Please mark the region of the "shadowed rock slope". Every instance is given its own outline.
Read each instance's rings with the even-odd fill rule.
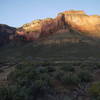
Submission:
[[[0,24],[0,46],[6,44],[12,40],[14,39],[14,35],[15,35],[16,28],[8,26],[9,25]]]

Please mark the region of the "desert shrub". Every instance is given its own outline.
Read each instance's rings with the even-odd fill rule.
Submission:
[[[92,80],[92,76],[90,72],[87,70],[82,70],[78,73],[79,79],[80,77],[81,82],[90,82]]]
[[[13,94],[18,96],[16,97],[17,98],[13,100],[32,100],[42,94],[46,91],[49,91],[49,89],[51,86],[51,80],[50,82],[51,78],[50,75],[48,73],[49,70],[52,70],[47,67],[41,67],[43,66],[37,67],[32,64],[27,63],[26,65],[25,63],[23,64],[18,65],[14,71],[15,72],[13,72],[8,76],[8,80],[12,83],[10,84],[18,88],[14,89],[17,91]],[[13,91],[13,88],[12,89]]]
[[[99,69],[100,67],[100,63],[96,63],[98,64],[95,64],[94,69]]]
[[[73,65],[68,65],[70,66],[62,66],[61,69],[66,72],[71,71],[72,72],[76,70],[74,69]]]
[[[0,100],[18,100],[16,99],[17,87],[16,86],[1,86],[0,89]]]
[[[63,75],[61,80],[64,84],[71,85],[78,85],[80,81],[80,79],[77,74],[69,72],[70,73],[66,73],[64,76]]]
[[[47,66],[48,72],[55,72],[56,70],[55,66],[49,66],[48,68]]]
[[[99,99],[100,95],[100,82],[95,82],[97,83],[93,83],[88,90],[91,96],[98,97]]]
[[[53,67],[49,66],[43,67],[45,66],[41,66],[37,68],[37,71],[41,73],[49,73],[50,71],[50,73],[55,71],[57,70]]]
[[[56,71],[54,74],[55,79],[60,80],[62,80],[63,75],[64,77],[64,72],[62,71]]]
[[[3,87],[0,87],[0,100],[5,100],[9,97],[8,96],[7,88]]]

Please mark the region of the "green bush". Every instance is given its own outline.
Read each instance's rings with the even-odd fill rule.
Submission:
[[[71,65],[67,66],[62,66],[61,69],[66,72],[70,71],[71,72],[75,71],[74,67],[72,66],[74,65]]]
[[[100,96],[100,82],[95,82],[97,83],[93,83],[88,90],[89,90],[90,95],[94,96],[95,97],[99,96],[98,99]]]
[[[90,82],[92,80],[92,76],[90,72],[87,70],[83,70],[79,72],[78,75],[82,83],[83,82]]]
[[[0,100],[17,100],[16,97],[17,89],[19,89],[15,86],[2,86],[4,87],[0,87]]]
[[[64,72],[62,71],[56,71],[54,74],[55,79],[60,80],[62,80],[63,75],[64,77]]]
[[[77,74],[75,74],[70,72],[66,74],[62,77],[62,81],[64,84],[71,85],[78,85],[80,82],[80,80]]]
[[[7,88],[3,87],[0,87],[0,100],[6,100],[8,97],[8,93]]]

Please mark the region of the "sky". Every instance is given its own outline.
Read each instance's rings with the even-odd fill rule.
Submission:
[[[62,12],[68,10],[74,9],[75,10],[84,10],[87,14],[92,15],[92,14],[96,14],[100,15],[100,0],[0,0],[0,24],[5,24],[15,27],[19,27],[26,23],[31,22],[33,20],[46,18],[50,17],[53,18],[57,16],[57,13]]]

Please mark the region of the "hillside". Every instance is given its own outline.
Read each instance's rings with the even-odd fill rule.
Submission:
[[[14,39],[14,35],[15,35],[16,28],[8,26],[9,25],[0,24],[0,46],[6,44],[12,40]]]
[[[22,42],[17,43],[11,43],[1,48],[0,49],[0,85],[4,86],[8,85],[8,87],[2,89],[2,87],[0,89],[1,93],[9,93],[8,97],[12,98],[16,98],[14,100],[20,99],[23,98],[23,99],[28,98],[27,100],[31,98],[36,98],[32,100],[65,100],[66,97],[70,100],[79,100],[79,98],[87,100],[93,100],[93,98],[99,98],[99,96],[95,97],[95,89],[97,89],[98,91],[96,95],[100,94],[99,93],[98,87],[99,87],[99,83],[100,79],[98,76],[100,73],[100,64],[99,60],[100,56],[100,51],[99,40],[95,39],[79,34],[73,32],[73,33],[64,32],[63,34],[59,33],[52,35],[48,36],[47,38],[43,38],[37,41],[33,42],[26,43]],[[3,94],[0,94],[0,97],[3,98]],[[20,95],[24,96],[20,98]],[[17,94],[18,96],[16,97],[16,92]],[[90,89],[94,88],[94,90]],[[29,93],[31,92],[32,94]]]

